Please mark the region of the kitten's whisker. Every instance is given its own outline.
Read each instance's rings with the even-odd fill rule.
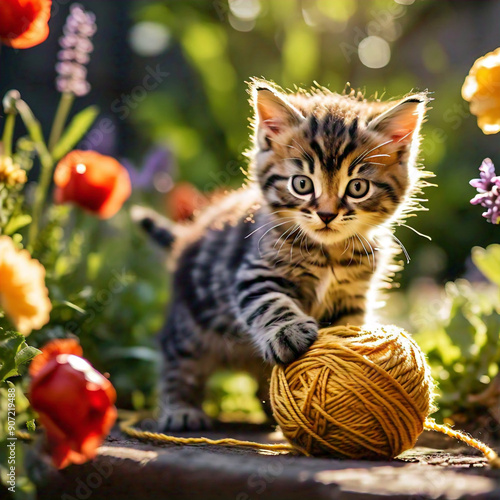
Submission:
[[[273,212],[268,213],[267,215],[271,215],[276,214],[282,212],[287,212],[287,211],[291,213],[293,213],[293,211],[288,209],[281,209],[277,210]]]
[[[277,221],[275,220],[271,221],[270,221],[265,224],[262,225],[258,228],[253,231],[248,235],[244,238],[246,239],[250,237],[257,232],[270,224],[274,223]],[[287,218],[287,219],[291,220],[295,219],[292,217]],[[284,220],[284,218],[279,218],[276,220]],[[265,234],[267,234],[266,232]]]
[[[354,238],[353,236],[350,238],[352,242],[352,253],[350,261],[348,265],[350,266],[354,258],[355,249]]]
[[[273,247],[274,248],[276,248],[277,244],[278,244],[282,237],[284,237],[286,233],[287,233],[293,229],[299,226],[297,225],[299,224],[295,224],[295,225],[283,232],[275,243]],[[283,244],[285,242],[288,237],[287,238],[283,240]],[[280,248],[281,250],[281,247]]]
[[[390,155],[388,154],[378,154],[376,155],[368,156],[364,158],[364,160],[371,159],[371,158],[384,157],[390,157]]]
[[[300,251],[303,258],[302,262],[299,258],[293,268],[294,271],[303,261],[306,261],[306,259],[302,252],[302,246],[304,243],[304,241],[307,245],[307,235],[305,231],[304,229],[300,245]]]
[[[301,249],[301,244],[303,241],[303,230],[301,229],[298,234],[299,239],[298,243],[299,249],[299,251],[302,257],[303,257],[303,255]],[[298,262],[300,262],[300,259],[298,259]]]
[[[313,160],[312,156],[303,149],[303,148],[298,142],[295,138],[291,139],[297,144],[304,154],[308,159]]]
[[[304,154],[307,154],[303,148],[298,142],[295,138],[292,138],[292,140],[300,149]]]
[[[314,216],[309,214],[303,213],[302,212],[302,216],[306,219],[312,219],[310,220],[314,219]]]
[[[296,143],[301,149],[301,150],[294,146],[289,144],[285,144],[277,141],[276,139],[272,139],[270,138],[271,141],[282,146],[294,149],[298,151],[300,153],[302,149],[302,152],[307,156],[310,157],[310,155],[306,152],[303,149],[300,145],[295,139],[293,139]]]
[[[298,237],[300,237],[302,230],[299,225],[299,231],[295,237],[292,243],[290,253],[290,263],[292,263],[293,253],[293,251],[294,245]]]
[[[429,240],[430,241],[432,241],[432,238],[429,236],[420,232],[414,228],[413,227],[401,222],[399,222],[398,225],[401,226],[405,227],[411,230],[417,234],[417,235]]]
[[[276,143],[277,144],[282,145],[280,146],[296,149],[300,154],[300,150],[294,146],[290,145],[291,144],[286,144],[279,142],[275,139],[270,138],[271,141]]]
[[[312,253],[311,255],[308,244],[309,240],[306,233],[306,236],[305,243],[307,254],[308,252],[308,255],[312,257]]]
[[[290,148],[291,148],[297,151],[300,156],[301,152],[298,148],[297,148],[293,146],[289,145],[286,146]],[[292,159],[291,157],[290,159]]]
[[[358,239],[362,246],[368,259],[368,263],[371,264],[371,262],[370,257],[366,248],[364,244],[358,234],[359,233],[355,233],[355,235]],[[362,263],[362,258],[360,254],[360,260],[358,265],[361,265]]]
[[[302,251],[302,247],[305,241],[306,235],[305,231],[303,229],[302,231],[302,237],[300,241],[300,245],[299,248],[301,255],[304,261],[306,259]]]
[[[282,146],[289,147],[288,145],[277,141],[275,138],[269,137],[268,137],[270,141],[275,142],[275,143],[280,145]]]
[[[276,257],[278,258],[282,249],[284,245],[287,241],[290,236],[300,227],[299,224],[296,224],[292,229],[294,230],[284,238],[282,243],[279,249]],[[280,239],[286,234],[289,230],[285,231],[280,237]],[[276,261],[276,263],[274,267],[275,268],[278,263],[283,261]]]
[[[273,212],[267,213],[264,215],[270,216],[283,213],[285,216],[292,217],[296,215],[296,211],[289,209],[279,209]],[[278,219],[281,218],[285,218],[283,217],[278,217]],[[276,218],[273,218],[273,220],[276,220]],[[287,214],[288,212],[288,216]]]
[[[271,231],[274,229],[283,225],[290,222],[291,221],[287,220],[276,225],[267,230],[261,237],[258,242],[258,249],[259,253],[261,256],[262,258],[262,253],[260,247],[261,242],[264,237]]]
[[[408,263],[409,263],[411,259],[409,254],[406,248],[400,240],[393,234],[392,235],[392,236],[396,241],[401,248],[406,258],[407,262]]]
[[[348,242],[350,241],[347,239],[344,246],[344,250],[342,254],[341,253],[341,257],[346,251]]]
[[[289,157],[285,158],[282,158],[279,160],[278,161],[292,160],[296,160],[298,158],[296,157]]]
[[[375,255],[374,253],[375,251],[372,245],[368,239],[365,236],[361,235],[360,235],[363,240],[365,240],[371,251],[372,259],[372,268],[374,272],[375,270]]]
[[[376,228],[380,230],[384,230],[386,234],[393,238],[400,247],[403,252],[408,263],[410,262],[411,258],[406,248],[403,244],[395,235],[392,231],[388,228],[383,227],[374,225],[369,223],[363,222],[362,224]],[[376,237],[376,235],[373,236]]]
[[[288,239],[299,226],[297,223],[296,225],[289,229],[283,233],[275,244],[273,248],[276,248],[276,246],[279,241],[283,236],[290,231],[290,232],[283,240],[277,253],[277,257],[279,257],[281,251]]]
[[[407,134],[403,136],[397,141],[398,143],[402,141],[412,134],[413,132],[414,134],[414,130],[411,130],[411,131],[407,133]]]
[[[351,164],[348,168],[351,168],[356,165],[361,161],[363,161],[366,157],[368,155],[373,151],[390,143],[394,141],[393,140],[389,140],[389,141],[384,142],[369,150],[360,154]]]
[[[342,257],[345,254],[350,245],[351,239],[351,237],[349,237],[346,241],[345,247],[344,250],[341,255]]]
[[[300,229],[300,225],[298,224],[296,224],[291,232],[284,238],[282,243],[278,251],[278,255],[279,255],[284,245],[293,234],[299,229]],[[292,247],[293,249],[293,244]]]

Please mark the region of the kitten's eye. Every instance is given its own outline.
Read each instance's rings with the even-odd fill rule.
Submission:
[[[347,187],[346,191],[346,195],[352,198],[356,199],[363,198],[368,193],[370,186],[370,182],[365,179],[355,179],[350,181]]]
[[[301,175],[296,176],[292,177],[291,184],[292,187],[295,192],[300,195],[306,195],[310,194],[314,192],[314,186],[313,182],[309,177]]]

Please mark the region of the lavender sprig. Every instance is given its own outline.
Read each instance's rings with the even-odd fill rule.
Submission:
[[[62,93],[71,93],[78,97],[83,96],[89,93],[91,87],[87,80],[87,70],[85,66],[90,61],[90,54],[93,50],[93,45],[91,39],[97,29],[95,22],[95,14],[84,10],[80,4],[73,4],[70,8],[70,14],[67,19],[63,31],[64,34],[59,41],[61,48],[58,54],[59,61],[56,65],[56,70],[58,74],[56,81],[57,90]]]
[[[482,214],[491,224],[498,224],[500,219],[500,177],[496,176],[495,168],[493,162],[487,157],[482,163],[479,169],[480,173],[480,178],[471,180],[470,185],[478,190],[478,194],[469,202],[474,205],[480,205],[487,210]]]

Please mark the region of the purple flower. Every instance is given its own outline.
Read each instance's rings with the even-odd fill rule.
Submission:
[[[66,92],[71,93],[77,96],[85,96],[90,90],[90,85],[87,81],[87,70],[85,66],[90,60],[90,54],[93,50],[93,45],[90,38],[96,33],[95,14],[84,10],[80,4],[73,4],[70,9],[70,14],[63,29],[64,34],[59,41],[61,48],[58,54],[59,61],[56,65],[56,70],[58,74],[56,81],[57,90],[60,92]]]
[[[478,194],[469,202],[474,205],[480,205],[487,210],[482,214],[490,223],[497,224],[499,223],[500,215],[500,177],[496,176],[494,164],[488,157],[482,163],[479,169],[480,171],[480,178],[471,180],[470,185],[478,190]]]
[[[165,193],[171,190],[174,184],[172,176],[175,166],[174,160],[171,151],[163,146],[157,146],[149,150],[149,151],[144,159],[141,170],[137,169],[128,159],[122,159],[121,163],[125,166],[129,173],[133,188],[145,191],[154,190]]]

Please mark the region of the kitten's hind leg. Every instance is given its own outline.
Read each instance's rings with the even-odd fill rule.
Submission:
[[[161,342],[164,353],[164,364],[161,376],[159,402],[159,419],[158,424],[161,431],[201,430],[211,427],[211,420],[203,411],[201,407],[203,401],[205,381],[207,376],[202,359],[203,350],[197,328],[187,315],[180,314],[179,313],[171,315],[161,335]]]

